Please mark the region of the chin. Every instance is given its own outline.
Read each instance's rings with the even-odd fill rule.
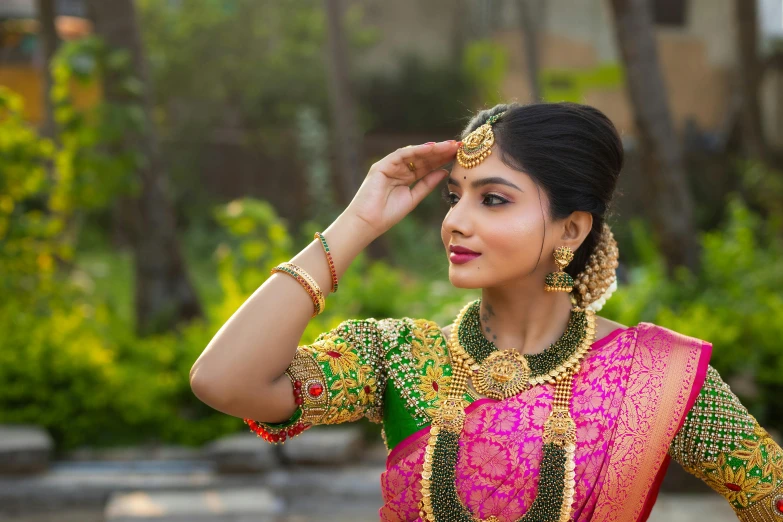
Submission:
[[[485,286],[475,274],[455,273],[455,268],[453,265],[449,267],[449,281],[454,287],[462,289],[479,289]],[[457,267],[458,271],[461,267]]]

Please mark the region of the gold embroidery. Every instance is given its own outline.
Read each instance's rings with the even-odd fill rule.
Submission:
[[[704,462],[715,462],[718,454],[732,452],[742,440],[748,439],[753,432],[755,420],[732,392],[715,369],[709,366],[703,387],[696,401],[686,416],[686,420],[671,443],[670,452],[672,458],[692,473]]]
[[[294,381],[299,380],[302,384],[302,421],[308,424],[318,424],[328,410],[328,394],[326,390],[326,377],[323,371],[305,347],[299,347],[289,368],[288,372]]]
[[[752,505],[746,509],[736,510],[737,518],[743,522],[758,522],[783,521],[783,491],[783,484],[773,491],[763,500]]]
[[[422,377],[418,387],[423,400],[428,401],[437,401],[440,396],[440,390],[448,387],[448,382],[450,379],[443,374],[443,367],[431,365],[426,368],[425,373]]]
[[[743,513],[750,517],[756,512],[764,512],[770,506],[755,508],[756,504],[769,504],[769,499],[783,483],[783,451],[756,421],[713,368],[709,367],[704,385],[684,424],[672,442],[669,453],[689,472],[701,478],[712,488],[727,499],[738,514]],[[757,520],[752,518],[740,519]]]

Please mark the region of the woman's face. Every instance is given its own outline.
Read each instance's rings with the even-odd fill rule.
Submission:
[[[457,288],[486,288],[537,276],[543,286],[545,274],[556,268],[551,254],[558,245],[557,240],[562,234],[548,218],[549,201],[544,191],[539,189],[527,174],[510,168],[501,161],[501,152],[496,145],[491,155],[475,167],[466,170],[456,162],[443,190],[450,207],[442,225],[441,234],[449,264],[449,280]],[[473,257],[463,257],[463,264],[449,249],[455,246],[463,247],[481,254]]]

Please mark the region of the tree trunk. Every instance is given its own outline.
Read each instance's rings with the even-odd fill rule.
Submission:
[[[688,187],[681,148],[671,118],[666,88],[659,63],[650,5],[647,0],[611,0],[617,42],[626,73],[626,87],[633,107],[635,124],[639,139],[643,174],[650,190],[651,208],[651,219],[656,237],[670,273],[678,266],[685,266],[695,271],[698,264],[698,245],[693,222],[693,203]]]
[[[52,83],[52,77],[50,67],[51,61],[59,46],[59,40],[55,23],[56,14],[55,5],[55,0],[37,0],[37,7],[39,27],[38,33],[42,44],[42,50],[41,57],[42,61],[41,68],[43,83],[42,91],[44,112],[44,120],[41,132],[45,137],[53,138],[56,130],[54,119],[50,94]]]
[[[332,118],[332,130],[335,140],[337,171],[335,177],[339,202],[344,206],[348,204],[357,190],[363,177],[361,171],[361,138],[358,126],[356,102],[350,79],[348,48],[342,21],[344,13],[341,0],[324,0],[324,6],[327,18],[329,95]]]
[[[746,0],[735,0],[735,14],[737,26],[738,70],[738,79],[742,101],[740,122],[743,151],[749,158],[768,163],[769,157],[769,151],[764,134],[759,94],[762,75],[762,64],[759,58],[758,41],[758,14],[756,1]]]
[[[143,84],[143,92],[140,97],[122,89],[121,76],[107,72],[103,80],[103,94],[106,101],[117,106],[141,106],[144,118],[143,130],[139,132],[126,132],[121,147],[126,150],[132,150],[141,156],[135,175],[139,178],[140,194],[119,204],[134,257],[135,273],[135,308],[138,332],[143,335],[169,330],[180,322],[202,316],[202,310],[196,293],[189,279],[177,235],[174,211],[167,194],[167,180],[162,166],[157,135],[151,116],[152,106],[148,75],[133,0],[90,0],[89,6],[95,25],[95,31],[111,49],[122,49],[130,52],[132,73]]]
[[[335,182],[339,205],[347,206],[357,191],[364,177],[362,158],[362,137],[358,123],[356,99],[350,78],[349,49],[343,24],[343,0],[323,0],[327,20],[328,58],[328,75],[330,106],[332,117],[332,133],[335,138],[333,142],[336,150],[336,171],[332,177]],[[367,249],[369,256],[376,259],[386,257],[390,251],[386,239],[382,236],[370,244]]]
[[[523,32],[524,44],[524,52],[526,60],[527,77],[529,78],[531,98],[533,102],[538,102],[542,101],[542,95],[539,76],[540,68],[539,61],[539,30],[541,23],[541,14],[546,5],[536,0],[519,0],[518,5],[520,21],[520,26]]]

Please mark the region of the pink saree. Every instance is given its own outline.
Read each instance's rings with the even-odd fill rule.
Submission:
[[[574,381],[572,415],[577,425],[576,486],[573,521],[632,522],[647,520],[669,461],[667,452],[671,441],[697,397],[704,380],[711,352],[711,344],[649,323],[642,323],[634,327],[616,330],[594,344]],[[480,399],[469,406],[460,445],[456,474],[458,495],[474,515],[483,518],[494,515],[504,522],[515,521],[525,514],[535,498],[538,488],[538,472],[543,453],[542,441],[543,425],[551,411],[553,385],[535,387],[507,400]],[[394,522],[418,521],[419,482],[429,427],[425,427],[398,444],[390,454],[381,481],[384,504],[379,512],[381,521]]]

